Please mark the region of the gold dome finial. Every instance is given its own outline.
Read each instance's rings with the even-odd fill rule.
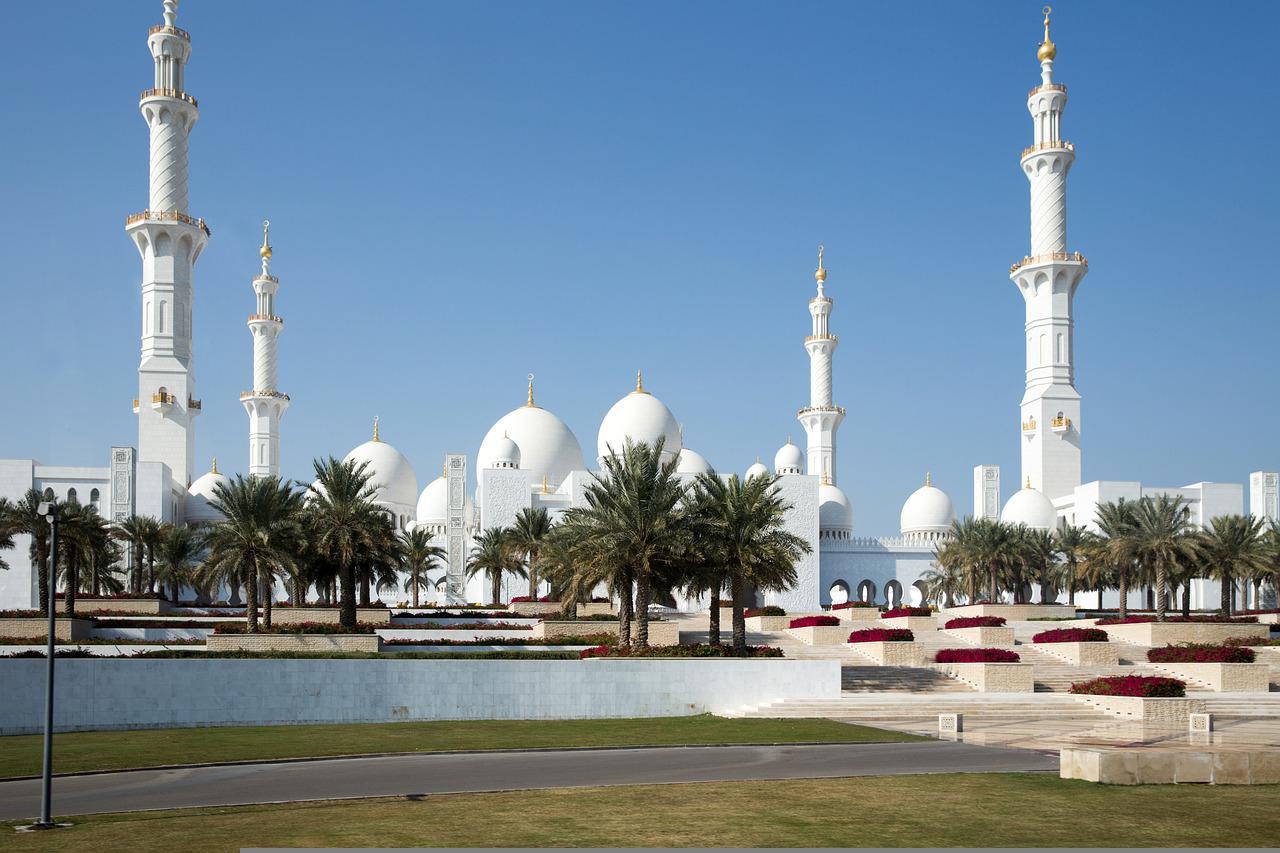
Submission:
[[[527,375],[528,382],[528,386],[526,407],[535,407],[533,391],[533,382],[535,377],[532,372]]]
[[[373,442],[380,442],[379,427],[379,417],[374,415],[373,424]]]
[[[265,260],[270,260],[272,256],[272,249],[268,242],[269,220],[264,220],[263,223],[264,234],[262,247],[260,249],[260,257]]]
[[[645,394],[649,393],[643,388],[642,371],[638,368],[636,376],[636,385],[634,393]]]
[[[441,479],[447,479],[447,460],[446,462],[442,462],[442,466]]]
[[[212,457],[211,473],[218,474],[217,463],[216,457]]]
[[[826,272],[823,261],[825,249],[823,245],[819,244],[818,249],[818,267],[815,273],[815,280],[819,283],[825,282],[826,276]]]
[[[549,491],[548,484],[548,476],[544,474],[542,488],[542,493],[546,495]]]
[[[926,488],[932,487],[931,478],[931,472],[926,472],[925,484],[924,484]]]
[[[1037,52],[1037,57],[1041,62],[1054,60],[1056,56],[1056,47],[1050,38],[1050,22],[1051,6],[1045,5],[1043,9],[1044,18],[1043,22],[1044,26],[1044,39]]]
[[[1025,481],[1025,489],[1029,490],[1032,489],[1031,478],[1028,474]]]

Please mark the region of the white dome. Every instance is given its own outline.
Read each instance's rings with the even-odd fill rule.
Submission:
[[[406,457],[391,445],[376,438],[358,446],[347,454],[343,461],[368,462],[366,471],[373,475],[369,483],[377,489],[375,502],[395,505],[397,509],[407,509],[413,506],[418,494],[416,474]]]
[[[509,444],[513,442],[517,447],[519,468],[531,472],[533,484],[540,486],[545,476],[550,488],[558,487],[571,471],[586,469],[579,442],[567,425],[553,413],[535,405],[525,405],[511,411],[498,420],[485,435],[476,457],[477,470],[497,467],[504,458],[509,458]]]
[[[803,451],[788,439],[787,443],[776,452],[774,459],[774,472],[781,474],[798,474],[803,472],[805,461]]]
[[[713,469],[709,462],[700,454],[686,447],[681,447],[678,456],[677,473],[695,475],[705,473],[710,473]]]
[[[415,516],[416,520],[415,528],[425,528],[430,532],[444,534],[447,521],[447,480],[442,474],[426,486],[417,501]],[[472,522],[474,512],[471,497],[467,494],[464,501],[464,516],[468,525]]]
[[[948,495],[926,480],[926,484],[911,494],[902,507],[900,518],[900,529],[904,536],[927,534],[939,535],[949,531],[955,517],[953,505]]]
[[[837,538],[849,538],[853,530],[854,520],[851,503],[843,491],[836,486],[828,483],[822,483],[819,487],[819,523],[821,536],[833,536]]]
[[[494,443],[492,462],[494,466],[502,466],[512,468],[519,468],[521,457],[519,446],[505,434]]]
[[[1052,502],[1041,492],[1028,486],[1013,495],[1006,503],[1001,513],[1000,521],[1010,524],[1022,524],[1029,528],[1047,531],[1054,530],[1057,522],[1057,514]]]
[[[746,471],[744,476],[744,480],[759,476],[770,477],[769,469],[757,459]]]
[[[637,379],[637,389],[615,403],[605,416],[599,429],[597,446],[598,458],[601,462],[611,452],[620,454],[629,439],[632,443],[643,443],[653,446],[661,439],[665,439],[663,454],[664,460],[676,457],[682,449],[682,440],[678,423],[666,405],[643,389],[639,373]]]
[[[215,496],[215,489],[220,484],[228,486],[232,483],[230,478],[214,469],[197,479],[189,488],[185,506],[185,518],[189,521],[200,521],[221,518],[221,514],[208,505]]]
[[[307,490],[304,496],[304,500],[313,500],[320,496],[325,495],[326,491],[325,488],[318,479],[313,481]]]

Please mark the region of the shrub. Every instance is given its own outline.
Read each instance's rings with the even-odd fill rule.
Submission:
[[[748,646],[744,653],[738,653],[729,645],[692,644],[688,645],[636,647],[603,644],[592,648],[582,650],[579,654],[580,659],[604,657],[645,657],[678,658],[733,657],[762,658],[778,658],[784,655],[780,648],[765,646]]]
[[[85,593],[77,593],[77,602],[83,601],[104,600],[168,600],[162,593],[126,593],[93,595]],[[59,592],[55,595],[57,600],[62,600],[66,597],[64,592]]]
[[[1248,646],[1259,647],[1280,646],[1280,638],[1236,637],[1223,640],[1223,645],[1228,646]]]
[[[909,629],[891,628],[887,629],[879,628],[872,628],[852,631],[846,641],[850,643],[871,642],[908,642],[914,640],[914,633]]]
[[[412,618],[414,617],[440,619],[455,618],[480,619],[506,619],[511,618],[511,614],[505,609],[497,612],[484,612],[480,611],[463,613],[443,610],[422,609],[424,610],[397,610],[391,613],[391,618],[404,617]]]
[[[846,602],[831,605],[830,610],[836,610],[854,608],[878,608],[878,605],[870,602],[856,601],[848,601]]]
[[[898,607],[881,613],[881,618],[887,618],[921,616],[927,617],[932,615],[932,610],[927,607]]]
[[[589,634],[551,638],[517,638],[495,637],[480,638],[471,640],[398,638],[383,641],[382,646],[522,646],[542,646],[583,645],[596,646],[615,641],[614,634]]]
[[[75,649],[69,649],[65,650],[55,650],[54,658],[88,658],[95,657],[92,652],[87,650]],[[39,658],[43,659],[47,657],[46,652],[38,650],[28,650],[0,656],[10,658]]]
[[[944,626],[947,629],[979,628],[984,627],[1003,627],[1007,624],[1005,617],[987,616],[979,616],[977,617],[964,617],[951,619],[946,622]]]
[[[336,623],[303,622],[294,624],[274,624],[270,630],[259,624],[258,633],[263,634],[289,635],[350,634],[373,634],[377,628],[386,627],[369,623],[358,623],[354,629],[349,630]],[[240,622],[216,624],[213,634],[246,634],[246,625]]]
[[[275,651],[265,652],[241,650],[222,652],[210,652],[203,650],[187,651],[173,649],[144,652],[131,656],[137,658],[175,659],[205,658],[224,659],[320,659],[397,660],[568,660],[578,659],[575,651],[542,651],[526,650],[425,652],[417,651],[392,653],[321,651]]]
[[[528,603],[532,602],[541,603],[559,603],[558,599],[552,596],[537,597],[526,595],[512,597],[510,600],[511,603]]]
[[[789,628],[798,628],[822,626],[835,626],[840,624],[840,620],[836,617],[821,615],[808,616],[792,619],[789,624]]]
[[[1185,683],[1178,679],[1154,676],[1127,675],[1103,677],[1073,684],[1070,690],[1072,694],[1123,696],[1130,697],[1165,697],[1176,698],[1185,696]]]
[[[1254,651],[1248,647],[1210,644],[1199,644],[1191,643],[1150,649],[1147,653],[1148,661],[1154,663],[1253,663],[1256,656]]]
[[[744,611],[744,617],[769,616],[786,616],[786,610],[773,604],[761,607],[748,609]]]
[[[47,612],[36,609],[13,609],[9,610],[0,610],[0,618],[47,618]]]
[[[1097,628],[1077,628],[1070,628],[1052,629],[1035,634],[1032,639],[1033,643],[1097,642],[1106,642],[1110,640],[1107,632]]]
[[[1213,615],[1171,616],[1166,617],[1166,622],[1175,623],[1257,623],[1257,616],[1251,616],[1236,618]],[[1155,616],[1141,615],[1139,616],[1128,616],[1123,619],[1116,617],[1108,617],[1100,618],[1096,624],[1100,626],[1107,625],[1138,624],[1158,621]]]
[[[1020,661],[1019,653],[1007,650],[994,648],[955,648],[938,650],[934,659],[938,663],[1016,663]]]
[[[470,623],[460,623],[444,625],[402,626],[397,630],[496,630],[531,631],[533,627],[531,624],[518,624],[501,621],[478,621]]]

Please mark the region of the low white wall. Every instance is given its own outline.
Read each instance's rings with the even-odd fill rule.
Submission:
[[[94,627],[91,631],[92,637],[96,639],[115,639],[124,641],[135,640],[160,641],[185,640],[191,639],[204,640],[213,630],[213,626],[205,628],[130,628]]]
[[[273,659],[269,660],[199,659],[64,659],[57,662],[55,727],[60,731],[170,727],[304,723],[376,722],[443,719],[542,719],[668,716],[718,712],[787,699],[834,699],[841,694],[840,664],[837,660],[734,659],[545,661]],[[42,726],[45,661],[37,659],[0,660],[0,735],[34,733]]]
[[[420,640],[424,642],[443,640],[469,640],[487,638],[533,639],[533,630],[509,630],[493,629],[475,630],[379,628],[374,631],[384,639],[407,639]]]

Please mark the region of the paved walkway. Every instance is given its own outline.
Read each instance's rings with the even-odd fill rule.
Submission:
[[[54,778],[54,814],[61,815],[309,800],[547,788],[912,774],[922,773],[1058,771],[1058,759],[1031,752],[940,741],[904,743],[803,746],[744,746],[477,753],[359,758],[166,770],[145,770]],[[39,814],[40,780],[0,782],[0,820],[27,818]]]

